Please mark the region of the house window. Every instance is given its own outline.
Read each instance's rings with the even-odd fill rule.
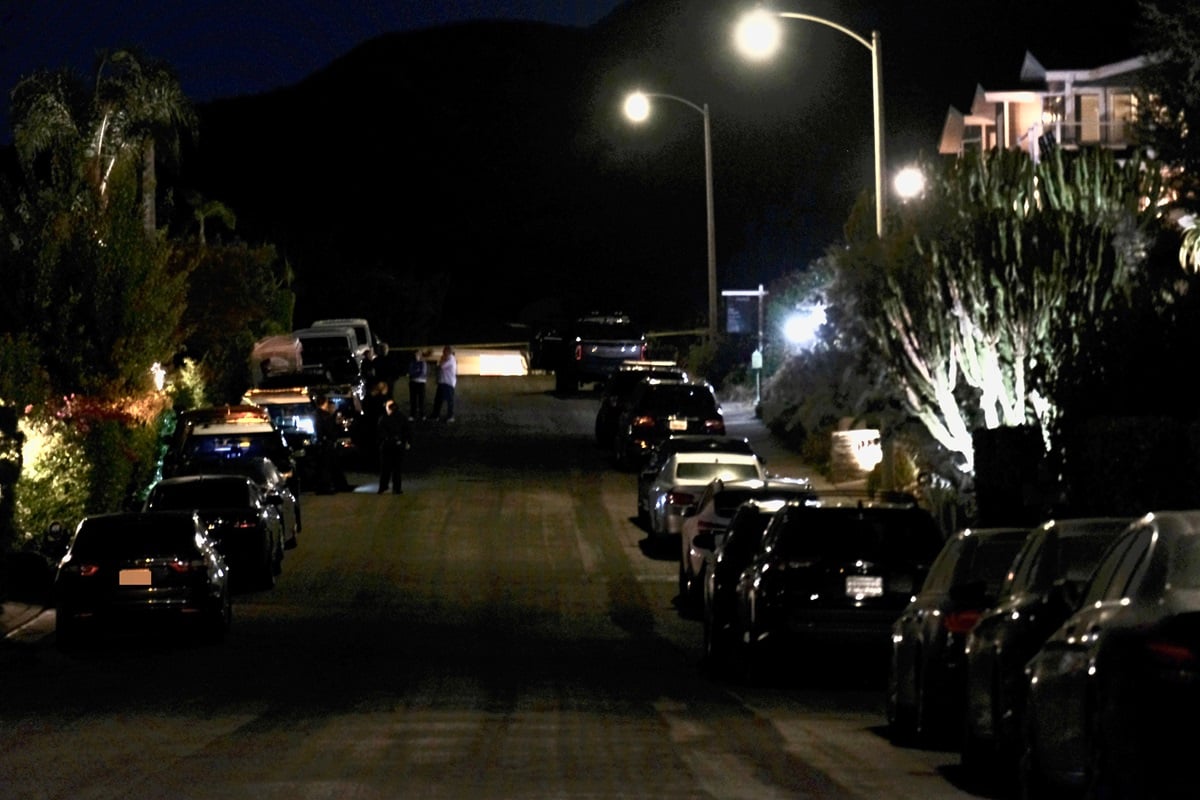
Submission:
[[[1079,95],[1076,99],[1076,120],[1078,127],[1078,144],[1097,144],[1101,142],[1101,107],[1099,95]]]

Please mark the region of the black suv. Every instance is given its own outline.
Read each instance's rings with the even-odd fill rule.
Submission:
[[[595,440],[599,447],[612,447],[618,418],[623,408],[627,406],[638,384],[648,379],[688,381],[689,377],[685,369],[672,361],[635,361],[621,363],[605,382],[595,422]]]
[[[745,674],[771,673],[771,655],[784,655],[789,667],[815,666],[843,654],[858,654],[886,666],[892,626],[921,585],[946,540],[932,515],[908,495],[889,493],[879,497],[852,493],[818,492],[815,498],[789,502],[774,514],[754,555],[740,575],[735,589],[737,661]]]
[[[614,458],[621,469],[633,469],[642,463],[653,448],[672,435],[685,434],[702,434],[722,436],[726,433],[723,414],[711,385],[706,382],[668,381],[650,379],[639,383],[618,417],[613,440]]]
[[[531,345],[531,366],[535,369],[554,370],[556,391],[560,393],[576,392],[582,384],[603,382],[624,361],[645,359],[647,344],[645,334],[628,316],[620,312],[608,313],[594,313],[582,316],[563,328],[547,328],[538,333]]]

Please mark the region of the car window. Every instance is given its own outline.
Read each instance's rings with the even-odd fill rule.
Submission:
[[[1058,561],[1060,574],[1071,581],[1084,582],[1088,580],[1106,549],[1119,533],[1119,530],[1106,533],[1100,533],[1059,538],[1058,544],[1059,550]]]
[[[1169,556],[1168,569],[1168,579],[1172,589],[1200,589],[1200,536],[1185,536],[1177,538],[1174,548]]]
[[[1030,533],[1011,566],[1002,589],[1002,594],[1007,597],[1020,592],[1030,591],[1036,574],[1036,567],[1039,561],[1038,557],[1047,536],[1047,532],[1039,528]]]
[[[994,595],[1001,587],[1014,558],[1020,547],[1023,540],[1005,536],[994,536],[977,541],[968,559],[960,568],[958,580],[983,581],[989,595]]]
[[[80,559],[123,558],[142,556],[152,557],[194,552],[198,549],[195,541],[196,533],[193,525],[165,521],[148,524],[132,524],[126,520],[90,520],[85,522],[78,532],[71,549],[72,556]]]
[[[921,594],[939,594],[947,592],[952,584],[956,565],[965,546],[964,540],[956,537],[947,542],[935,560],[921,589]]]
[[[1105,600],[1120,599],[1124,594],[1134,569],[1147,550],[1153,533],[1150,527],[1142,525],[1118,539],[1116,545],[1107,551],[1092,580],[1083,602],[1088,605]]]
[[[814,509],[787,517],[787,524],[780,533],[781,556],[788,559],[797,558],[827,557],[836,560],[846,559],[908,562],[934,559],[944,545],[935,528],[917,515],[876,510],[861,511],[854,509]]]
[[[229,481],[201,480],[199,481],[187,481],[169,485],[159,484],[151,491],[150,507],[157,510],[229,507],[247,507],[252,503],[248,483]]]
[[[727,481],[752,479],[760,477],[757,466],[750,463],[741,463],[683,462],[676,465],[675,477],[680,480],[708,482],[718,478]]]

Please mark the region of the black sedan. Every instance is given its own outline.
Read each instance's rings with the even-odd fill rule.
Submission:
[[[302,528],[301,500],[289,485],[288,481],[271,460],[263,457],[246,457],[244,458],[204,460],[193,462],[179,472],[180,475],[219,474],[241,475],[249,478],[256,483],[269,503],[278,505],[282,524],[285,549],[294,549],[298,544],[298,534]]]
[[[1093,798],[1196,797],[1194,723],[1200,716],[1200,510],[1152,513],[1133,523],[1110,547],[1097,567],[1079,608],[1049,638],[1026,665],[1027,701],[1023,723],[1022,780],[1026,796],[1061,796],[1063,787],[1082,789]]]
[[[281,570],[284,551],[284,535],[278,497],[267,497],[252,480],[244,476],[224,474],[199,474],[162,479],[151,488],[144,507],[144,511],[194,510],[199,514],[216,546],[228,563],[237,589],[268,589],[273,587]]]
[[[1013,560],[1030,531],[1023,527],[997,527],[960,530],[946,542],[920,589],[892,626],[892,650],[888,676],[887,713],[890,735],[895,743],[921,745],[946,741],[961,730],[964,686],[964,648],[967,635],[984,611],[995,603]]]
[[[232,615],[227,568],[196,514],[187,512],[136,513],[132,512],[89,516],[79,523],[65,556],[60,561],[54,586],[58,646],[68,650],[85,635],[108,631],[174,630],[183,627],[210,642],[220,641],[228,630]]]
[[[1077,609],[1080,597],[1104,551],[1133,520],[1103,517],[1051,520],[1033,529],[1015,558],[996,604],[981,616],[968,635],[965,650],[965,709],[962,748],[963,767],[976,777],[1013,775],[1017,765],[1020,723],[1024,702],[1024,666],[1047,638]]]

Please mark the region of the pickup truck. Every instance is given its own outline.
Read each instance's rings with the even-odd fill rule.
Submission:
[[[602,383],[625,361],[645,359],[647,345],[645,335],[626,314],[619,313],[594,313],[579,317],[563,329],[551,328],[540,331],[531,344],[531,368],[554,371],[556,393],[573,393],[586,384]]]

